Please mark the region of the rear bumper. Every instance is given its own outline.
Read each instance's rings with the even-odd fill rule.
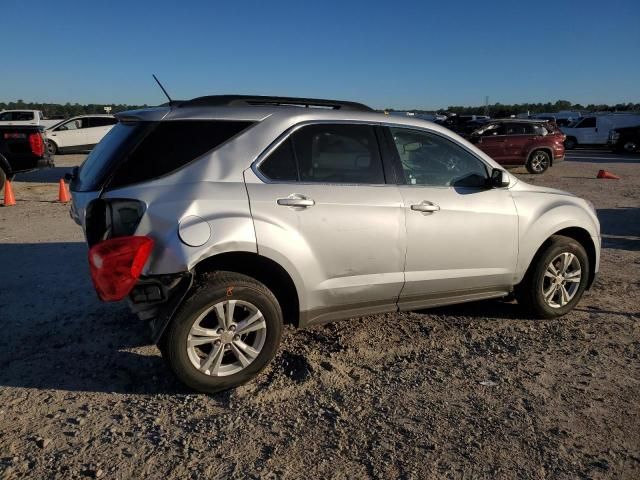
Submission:
[[[56,165],[55,164],[53,156],[47,156],[38,160],[36,168],[38,169],[54,167]]]
[[[176,311],[191,288],[193,281],[193,276],[191,272],[183,272],[178,274],[149,276],[140,279],[129,295],[127,302],[132,312],[137,315],[139,319],[149,323],[151,331],[151,342],[157,344]]]

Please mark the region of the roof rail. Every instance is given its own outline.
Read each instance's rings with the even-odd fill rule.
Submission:
[[[310,108],[323,108],[337,110],[364,111],[369,112],[375,111],[371,108],[361,103],[354,102],[320,99],[288,97],[264,96],[236,95],[214,95],[199,97],[180,103],[179,107],[194,107],[209,106],[214,107],[261,106],[290,106]]]

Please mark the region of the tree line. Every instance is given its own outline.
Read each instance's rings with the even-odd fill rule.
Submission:
[[[437,110],[436,113],[454,113],[460,115],[482,115],[487,114],[495,118],[506,117],[528,112],[531,114],[542,113],[552,113],[564,110],[591,112],[617,112],[640,111],[640,103],[621,103],[613,105],[601,104],[587,104],[589,105],[575,104],[566,100],[559,100],[554,103],[549,102],[545,103],[536,103],[506,104],[496,103],[485,106],[449,106],[448,108]],[[410,112],[419,113],[433,113],[433,110],[428,111],[424,110],[409,110]],[[386,109],[390,112],[394,109]]]
[[[22,100],[18,100],[14,102],[0,102],[0,110],[20,109],[41,110],[47,118],[67,118],[79,115],[92,114],[102,114],[106,113],[104,109],[105,106],[111,107],[111,113],[117,113],[122,111],[138,109],[147,107],[147,105],[105,104],[82,104],[76,103],[72,104],[68,102],[65,104],[26,102]]]
[[[438,109],[436,113],[454,113],[460,115],[480,115],[487,114],[495,118],[504,117],[528,112],[532,114],[539,113],[551,113],[563,110],[611,112],[640,111],[640,103],[621,103],[613,105],[601,104],[591,104],[587,105],[575,104],[566,100],[559,100],[554,103],[535,103],[507,104],[495,103],[487,106],[450,106],[445,109]],[[111,113],[142,108],[146,108],[148,105],[107,104],[82,104],[76,103],[72,104],[68,102],[64,104],[28,102],[18,100],[14,102],[0,102],[0,110],[7,109],[26,109],[41,110],[48,118],[67,118],[79,115],[88,114],[105,113],[104,106],[112,107]],[[416,113],[433,113],[435,110],[427,110],[413,109],[408,111]],[[385,111],[395,111],[392,107]]]

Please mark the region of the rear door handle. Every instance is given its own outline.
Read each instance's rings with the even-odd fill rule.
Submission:
[[[423,201],[422,203],[416,204],[411,205],[411,210],[417,211],[425,213],[432,213],[436,212],[440,210],[440,207],[437,205],[427,201]]]
[[[277,204],[282,206],[295,207],[300,207],[307,208],[315,205],[315,200],[307,198],[301,195],[295,194],[289,197],[285,198],[277,199]]]

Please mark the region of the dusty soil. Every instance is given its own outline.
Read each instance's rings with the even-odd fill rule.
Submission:
[[[577,151],[543,176],[534,176],[515,170],[525,181],[565,189],[590,199],[599,210],[604,240],[600,278],[575,311],[558,321],[533,321],[514,304],[491,301],[427,311],[360,318],[303,331],[287,330],[278,357],[256,382],[215,397],[188,392],[172,378],[155,347],[145,345],[147,329],[121,304],[100,304],[91,288],[82,234],[69,218],[67,206],[56,203],[58,178],[82,156],[58,156],[56,169],[23,175],[13,185],[19,205],[0,209],[0,478],[233,478],[640,478],[640,156],[617,156],[597,151]],[[604,167],[623,177],[618,181],[595,180],[597,170]]]

